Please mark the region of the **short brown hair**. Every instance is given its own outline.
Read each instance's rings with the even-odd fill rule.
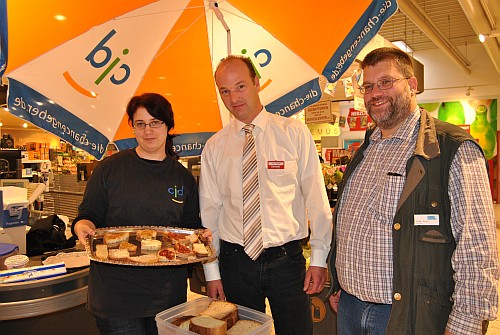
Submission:
[[[361,69],[364,69],[369,66],[374,66],[380,62],[388,60],[394,62],[404,77],[414,77],[414,72],[413,65],[410,57],[407,53],[397,48],[387,47],[384,47],[373,50],[367,54],[361,63]]]

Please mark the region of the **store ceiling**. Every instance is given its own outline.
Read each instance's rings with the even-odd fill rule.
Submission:
[[[479,33],[487,33],[495,29],[500,29],[500,0],[398,0],[399,10],[387,21],[379,32],[383,37],[392,42],[402,40],[415,51],[419,51],[439,48],[464,71],[471,70],[467,64],[467,45],[474,43],[480,43],[477,37]],[[500,38],[489,38],[483,45],[494,65],[500,74]],[[0,107],[0,121],[3,125],[2,129],[22,129],[23,121],[11,115]],[[0,87],[0,104],[5,104],[5,87]],[[29,124],[28,129],[37,128]]]
[[[500,0],[398,0],[399,10],[384,25],[379,33],[390,41],[403,41],[415,51],[419,51],[437,48],[441,50],[466,73],[471,73],[470,65],[467,59],[467,46],[473,43],[479,43],[478,34],[484,34],[496,30],[500,30]],[[496,69],[500,74],[500,37],[487,39],[483,46]]]
[[[479,43],[478,37],[471,25],[460,5],[458,0],[416,0],[415,2],[421,7],[438,29],[456,46],[462,46],[466,44]],[[427,50],[437,48],[436,44],[411,20],[399,9],[383,26],[379,34],[390,41],[403,41],[415,51]]]

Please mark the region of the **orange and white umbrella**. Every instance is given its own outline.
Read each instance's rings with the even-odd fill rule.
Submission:
[[[135,141],[124,114],[126,105],[131,96],[146,92],[157,92],[167,97],[173,106],[175,118],[175,149],[185,156],[199,154],[206,140],[228,122],[229,114],[218,97],[212,73],[220,59],[230,54],[244,54],[252,60],[261,81],[261,100],[269,112],[290,116],[321,99],[320,77],[332,82],[337,81],[359,53],[397,8],[396,0],[323,1],[269,0],[171,0],[155,1],[147,0],[67,1],[7,0],[8,31],[8,61],[6,75],[9,84],[8,107],[11,113],[55,134],[99,159],[103,156],[107,143],[112,140],[120,148],[133,146]],[[56,20],[57,15],[65,16],[65,20]]]

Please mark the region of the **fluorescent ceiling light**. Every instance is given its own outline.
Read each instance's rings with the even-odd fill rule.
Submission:
[[[405,52],[413,52],[413,48],[412,50],[404,41],[395,41],[391,43],[393,44],[400,49]]]

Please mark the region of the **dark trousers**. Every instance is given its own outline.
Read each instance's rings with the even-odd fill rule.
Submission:
[[[276,335],[312,335],[313,327],[309,296],[303,290],[305,275],[305,260],[302,254],[302,247],[300,241],[292,241],[282,246],[266,249],[257,260],[253,261],[249,258],[241,245],[221,241],[219,263],[224,291],[228,301],[265,313],[265,298],[268,299],[274,321]]]
[[[135,318],[103,318],[95,317],[96,324],[99,330],[101,335],[157,335],[158,331],[154,315],[153,317]]]

